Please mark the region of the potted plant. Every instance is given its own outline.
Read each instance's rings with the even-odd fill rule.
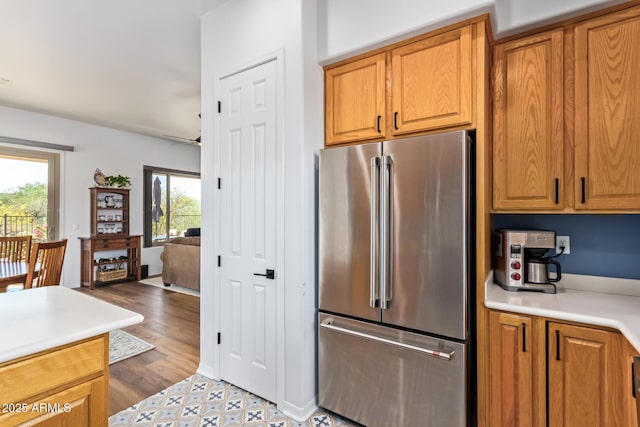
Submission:
[[[118,175],[116,176],[106,176],[105,178],[105,182],[107,186],[118,188],[126,188],[130,187],[131,183],[130,178],[126,176]]]

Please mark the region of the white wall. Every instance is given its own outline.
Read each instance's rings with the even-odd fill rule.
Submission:
[[[63,270],[62,284],[69,287],[80,286],[80,241],[76,238],[90,235],[90,204],[88,188],[94,185],[93,176],[95,169],[99,168],[107,175],[128,175],[132,182],[130,213],[130,234],[143,234],[143,165],[198,172],[200,168],[200,151],[199,147],[84,123],[36,113],[0,106],[0,136],[66,145],[76,147],[74,152],[61,152],[60,237],[69,239]],[[149,264],[149,274],[160,274],[162,265],[159,257],[162,247],[142,249],[142,264]],[[23,149],[29,149],[24,146],[14,146]],[[12,145],[0,143],[3,147]]]
[[[318,58],[320,63],[327,64],[382,46],[468,18],[484,13],[491,13],[493,30],[497,39],[526,29],[622,2],[623,0],[449,0],[357,0],[319,0],[318,23]]]
[[[545,24],[560,20],[624,2],[626,0],[538,0],[534,1],[528,0],[495,0],[497,13],[495,22],[499,23],[495,31],[498,37],[501,37],[519,32]]]
[[[304,393],[316,395],[316,371],[315,367],[316,345],[317,271],[316,237],[317,219],[317,155],[324,146],[324,73],[317,60],[317,36],[318,32],[317,23],[317,0],[305,0],[302,12],[303,72],[304,133],[303,138],[304,151],[303,155],[304,167],[304,211],[305,225],[303,237],[305,245],[306,287],[307,298],[303,319],[306,330],[304,347],[314,350],[313,354],[307,355],[313,359],[309,361],[313,368],[305,370],[305,374],[310,376],[306,381]]]
[[[279,285],[284,287],[284,355],[284,362],[279,373],[278,407],[298,419],[306,418],[315,407],[315,314],[314,191],[314,166],[313,153],[323,146],[322,87],[322,70],[317,64],[315,52],[316,40],[316,0],[233,0],[225,3],[202,17],[202,107],[203,147],[202,151],[203,231],[201,243],[202,268],[201,299],[201,358],[200,373],[217,376],[217,359],[214,338],[219,326],[219,314],[215,312],[215,299],[214,278],[217,273],[213,260],[216,255],[216,235],[214,231],[218,214],[216,189],[217,165],[217,148],[210,144],[215,134],[216,79],[277,51],[283,50],[283,87],[279,89],[284,97],[284,117],[277,118],[283,124],[284,154],[284,259],[285,271],[278,275]]]
[[[318,0],[318,61],[324,64],[342,59],[415,35],[467,18],[491,11],[494,5],[494,0],[366,0]]]

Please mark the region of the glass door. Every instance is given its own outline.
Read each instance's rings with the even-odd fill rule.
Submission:
[[[32,235],[33,241],[45,241],[56,240],[58,236],[59,178],[59,155],[55,153],[0,147],[0,236],[13,236]]]

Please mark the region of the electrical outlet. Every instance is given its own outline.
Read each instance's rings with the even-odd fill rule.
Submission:
[[[556,236],[556,254],[559,254],[561,250],[560,247],[564,245],[564,250],[563,255],[570,254],[570,237],[568,236]]]

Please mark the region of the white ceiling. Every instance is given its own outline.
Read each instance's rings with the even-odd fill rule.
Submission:
[[[1,0],[0,6],[0,104],[13,107],[160,137],[171,135],[194,140],[200,133],[200,19],[202,12],[213,8],[224,0]]]

